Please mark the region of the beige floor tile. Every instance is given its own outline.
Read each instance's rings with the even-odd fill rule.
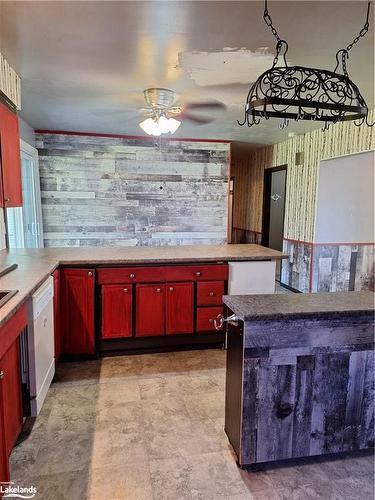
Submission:
[[[204,350],[150,355],[120,356],[85,362],[63,363],[58,367],[57,374],[40,415],[37,419],[30,436],[14,450],[11,456],[12,479],[26,485],[36,483],[42,500],[182,500],[187,499],[214,500],[368,500],[373,499],[373,455],[351,456],[334,460],[321,458],[309,461],[302,461],[293,466],[266,467],[256,473],[239,469],[224,430],[225,351],[219,350]]]

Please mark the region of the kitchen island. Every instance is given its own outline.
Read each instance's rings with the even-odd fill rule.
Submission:
[[[226,296],[223,301],[234,315],[228,323],[228,341],[226,387],[225,429],[241,467],[265,462],[366,449],[374,446],[374,293],[369,291],[311,294]]]

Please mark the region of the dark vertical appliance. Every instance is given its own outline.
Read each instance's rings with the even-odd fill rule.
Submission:
[[[283,251],[284,222],[285,210],[285,199],[286,185],[287,165],[281,166],[265,170],[264,185],[263,217],[262,240],[263,245],[279,251]],[[277,271],[277,280],[280,280],[280,264],[278,264]]]

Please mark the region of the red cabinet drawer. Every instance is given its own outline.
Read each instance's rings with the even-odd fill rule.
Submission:
[[[117,284],[134,282],[135,283],[159,282],[164,281],[164,271],[162,267],[123,267],[119,268],[99,268],[97,271],[98,284]]]
[[[165,268],[166,281],[188,281],[195,280],[193,281],[222,280],[228,280],[228,268],[227,264],[216,264],[214,265],[205,265],[183,266],[170,266]]]
[[[223,307],[207,307],[203,308],[197,308],[197,332],[211,332],[209,331],[215,332],[217,331],[214,326],[214,320],[218,315],[223,313]]]
[[[103,285],[101,288],[102,318],[101,325],[101,337],[105,339],[108,338],[132,337],[132,284],[128,285]]]
[[[222,305],[222,297],[224,294],[224,281],[213,281],[211,282],[199,282],[197,285],[197,306],[206,305]]]
[[[159,336],[165,334],[165,284],[159,284],[140,284],[136,285],[136,336]]]
[[[166,335],[177,334],[189,334],[194,332],[194,286],[193,281],[189,283],[168,283],[166,286]]]

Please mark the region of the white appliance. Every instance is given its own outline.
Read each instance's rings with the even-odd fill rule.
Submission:
[[[35,417],[39,414],[55,372],[54,343],[53,300],[53,278],[49,277],[32,296],[31,304],[30,319],[28,329],[28,355],[29,377],[29,383],[31,410],[31,416]]]

